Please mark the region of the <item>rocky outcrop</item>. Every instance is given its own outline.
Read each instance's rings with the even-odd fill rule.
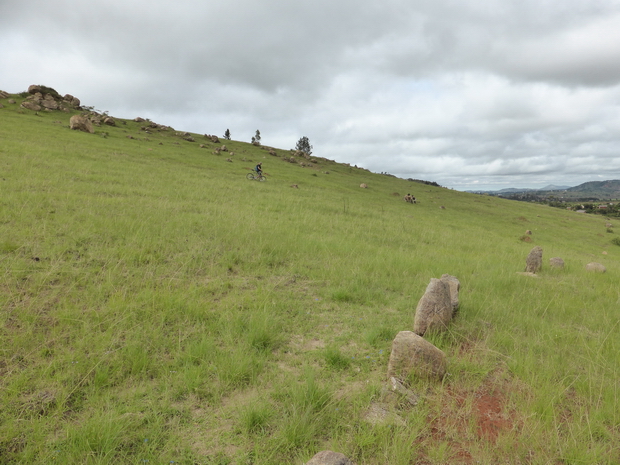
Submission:
[[[29,96],[26,99],[21,105],[23,108],[35,111],[40,111],[43,109],[50,111],[59,110],[64,111],[68,111],[72,109],[80,109],[80,100],[67,93],[63,98],[55,89],[41,85],[31,85],[28,89]]]

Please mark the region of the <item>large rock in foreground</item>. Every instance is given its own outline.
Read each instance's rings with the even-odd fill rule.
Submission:
[[[459,299],[460,281],[454,276],[447,274],[443,274],[440,280],[445,283],[448,289],[452,307],[453,313],[457,311],[459,306]]]
[[[422,336],[428,331],[436,330],[441,331],[446,329],[452,318],[453,314],[453,308],[448,285],[443,280],[432,278],[424,294],[418,303],[414,319],[414,326],[413,330],[417,335]]]
[[[424,378],[440,380],[445,376],[447,364],[446,357],[443,351],[442,351],[420,336],[410,331],[402,331],[397,334],[392,344],[392,349],[388,365],[388,379],[391,377],[404,381],[408,379],[411,375]]]

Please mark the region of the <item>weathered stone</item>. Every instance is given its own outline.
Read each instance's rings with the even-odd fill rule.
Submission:
[[[367,184],[366,183],[362,183],[361,185],[360,183],[360,188],[364,188],[364,189],[368,188]]]
[[[105,119],[104,117],[103,123],[110,126],[116,126],[116,121],[111,117],[106,117]]]
[[[218,143],[220,142],[218,137],[214,135],[210,136],[212,142],[214,143]]]
[[[226,145],[222,145],[220,149],[223,152],[228,152],[228,147],[227,149]]]
[[[413,331],[420,336],[424,335],[428,331],[440,331],[446,329],[453,316],[453,309],[449,291],[446,283],[439,279],[432,278],[416,308]]]
[[[327,450],[318,453],[314,456],[305,465],[354,465],[354,463],[347,457],[344,454]]]
[[[54,110],[58,109],[58,103],[52,98],[53,99],[44,98],[46,99],[41,100],[40,104],[41,106],[50,110]],[[46,98],[49,95],[50,94],[46,94]]]
[[[543,250],[540,246],[536,246],[531,250],[526,259],[526,267],[524,271],[529,272],[535,273],[539,271],[542,267],[542,260]]]
[[[372,402],[362,418],[367,422],[373,425],[383,425],[392,424],[400,426],[404,426],[406,424],[402,417],[395,411],[396,409],[389,404],[384,402]]]
[[[41,87],[38,85],[30,85],[28,89],[28,93],[32,94],[41,93]]]
[[[412,375],[420,377],[440,380],[445,376],[447,363],[445,353],[439,349],[425,339],[411,331],[401,331],[396,336],[392,344],[392,349],[388,365],[388,370],[387,374],[388,378],[393,377],[404,381]]]
[[[459,305],[459,301],[460,281],[454,276],[447,274],[443,274],[440,280],[447,286],[449,292],[453,313],[458,309]]]
[[[549,259],[549,263],[551,267],[563,269],[565,265],[564,261],[562,258],[558,257],[553,257]]]
[[[8,102],[10,104],[16,104],[16,101],[13,99],[9,99]]]
[[[26,100],[20,105],[23,108],[34,111],[39,111],[43,108],[40,105],[32,101]]]
[[[9,98],[10,94],[9,93],[4,91],[0,91],[0,98],[4,99]]]
[[[83,116],[75,115],[70,118],[70,128],[73,130],[78,130],[90,133],[94,133],[94,129],[92,124],[89,119]]]
[[[146,120],[140,117],[137,117],[132,121],[137,122],[143,122]]]
[[[586,270],[587,271],[605,273],[607,268],[603,265],[599,263],[593,262],[587,264],[585,268]]]
[[[70,106],[74,108],[76,108],[80,106],[80,100],[77,98],[69,94],[66,94],[63,98],[64,101]]]
[[[526,230],[525,234],[528,235],[532,235],[532,231],[530,230]]]
[[[409,407],[413,407],[417,405],[419,401],[419,396],[409,389],[398,379],[394,377],[390,377],[386,386],[382,389],[381,396],[382,401],[388,404],[398,407],[402,406],[403,404]]]

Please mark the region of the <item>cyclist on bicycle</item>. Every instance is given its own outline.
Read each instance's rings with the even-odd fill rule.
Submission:
[[[256,171],[258,176],[260,177],[262,174],[262,162],[261,162],[256,165],[255,170]]]

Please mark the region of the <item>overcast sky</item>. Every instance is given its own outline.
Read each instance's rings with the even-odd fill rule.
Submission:
[[[82,103],[125,119],[140,116],[187,131],[220,135],[230,128],[233,140],[249,141],[258,128],[264,145],[292,149],[301,136],[308,136],[315,155],[402,177],[429,180],[458,190],[575,185],[594,180],[620,179],[620,0],[198,0],[108,0],[104,2],[65,0],[0,0],[0,89],[17,94],[32,84],[43,84],[78,97]]]

